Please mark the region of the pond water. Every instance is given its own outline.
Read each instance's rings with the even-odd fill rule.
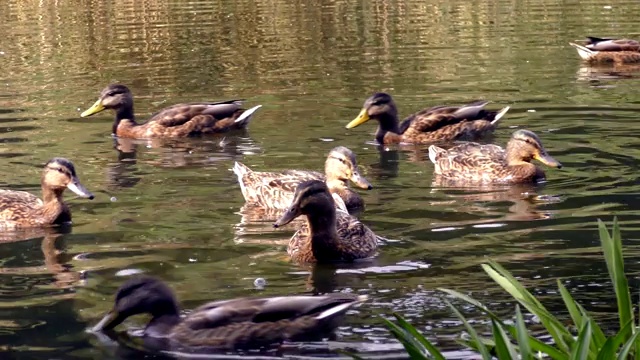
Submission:
[[[102,340],[84,331],[113,305],[113,294],[129,273],[142,272],[161,277],[173,287],[186,310],[212,299],[338,291],[369,294],[370,300],[349,314],[330,346],[356,348],[369,357],[402,357],[398,347],[379,320],[394,311],[407,317],[454,358],[469,356],[455,343],[463,328],[442,300],[441,286],[470,294],[505,315],[512,312],[513,306],[479,266],[489,258],[502,263],[553,308],[562,306],[554,282],[560,277],[584,306],[606,317],[616,308],[597,237],[596,220],[620,217],[633,294],[637,293],[640,264],[638,181],[640,94],[637,68],[585,68],[568,42],[588,36],[637,36],[638,1],[487,1],[410,0],[382,1],[318,0],[310,1],[226,0],[64,1],[7,0],[0,2],[0,187],[38,192],[41,166],[54,155],[72,159],[83,183],[97,196],[92,202],[67,192],[75,223],[68,229],[3,234],[0,245],[0,351],[15,358],[139,358],[135,352]],[[431,105],[464,103],[477,99],[491,100],[490,108],[512,107],[490,141],[504,145],[514,130],[524,128],[537,132],[550,154],[565,165],[563,169],[546,169],[548,181],[538,186],[485,189],[450,189],[432,183],[433,168],[424,147],[377,147],[373,142],[373,123],[349,130],[343,127],[357,115],[365,98],[377,90],[393,94],[402,117]],[[258,170],[322,169],[327,151],[341,144],[356,152],[361,170],[375,188],[361,193],[367,205],[361,219],[378,234],[390,239],[373,262],[355,266],[309,267],[288,262],[285,249],[293,229],[271,229],[271,219],[253,221],[239,212],[244,202],[231,167],[238,160]],[[112,114],[107,112],[85,119],[78,116],[96,100],[100,90],[111,82],[123,82],[133,90],[139,119],[173,103],[245,97],[247,106],[263,104],[245,133],[172,142],[120,142],[110,137]],[[324,344],[288,349],[285,354],[311,357],[327,351]],[[462,308],[480,326],[486,319],[467,307]],[[127,321],[129,329],[143,326],[145,317]],[[257,277],[267,280],[263,290],[253,286]]]

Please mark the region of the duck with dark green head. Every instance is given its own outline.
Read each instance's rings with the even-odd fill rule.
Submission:
[[[445,141],[460,140],[474,140],[494,131],[498,122],[510,108],[506,107],[497,112],[486,110],[487,101],[478,101],[458,107],[454,106],[436,106],[424,109],[407,117],[401,124],[399,120],[397,107],[391,95],[384,93],[375,93],[365,101],[361,111],[356,118],[346,125],[347,130],[356,127],[372,119],[378,121],[378,128],[376,134],[376,141],[381,144],[403,143],[408,144],[421,144]]]
[[[315,180],[301,182],[297,187],[291,204],[278,220],[274,223],[274,227],[280,227],[289,223],[299,216],[305,216],[307,221],[298,230],[289,241],[288,252],[292,259],[297,262],[313,262],[326,263],[357,260],[371,257],[376,254],[378,246],[378,238],[375,233],[353,216],[343,209],[336,208],[336,203],[325,182]]]
[[[169,343],[181,348],[234,349],[255,349],[279,344],[285,341],[302,341],[319,338],[334,330],[349,308],[366,300],[366,296],[359,296],[351,294],[335,293],[319,296],[288,296],[261,298],[240,298],[207,303],[193,310],[186,317],[181,317],[178,302],[172,290],[161,280],[147,276],[137,276],[125,282],[116,293],[114,307],[91,330],[95,332],[112,330],[129,317],[140,314],[150,314],[151,318],[144,331],[143,336],[158,339],[164,339]]]

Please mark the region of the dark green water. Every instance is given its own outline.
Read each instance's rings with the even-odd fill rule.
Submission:
[[[0,187],[38,192],[41,166],[54,155],[71,158],[84,184],[97,195],[93,202],[67,196],[74,215],[74,227],[61,234],[38,232],[2,235],[0,247],[0,351],[13,358],[138,358],[85,332],[112,304],[113,294],[128,271],[141,271],[161,277],[172,285],[187,310],[211,299],[343,290],[370,295],[371,300],[350,314],[332,346],[352,346],[376,355],[394,353],[398,348],[378,319],[393,310],[407,317],[455,358],[466,356],[455,343],[462,327],[442,301],[438,286],[468,293],[507,314],[506,299],[478,266],[489,256],[503,264],[553,307],[561,305],[554,281],[561,277],[584,306],[606,314],[615,307],[595,229],[595,219],[622,218],[628,271],[636,277],[640,269],[638,184],[640,85],[635,69],[591,69],[582,67],[574,50],[566,44],[585,35],[640,37],[636,30],[640,3],[633,1],[392,1],[124,1],[66,1],[5,0],[0,3]],[[492,140],[502,146],[516,128],[535,130],[548,150],[565,168],[547,170],[548,183],[539,186],[495,189],[448,189],[432,184],[432,169],[424,147],[378,149],[373,143],[373,123],[347,131],[343,126],[356,116],[365,98],[379,89],[393,94],[402,116],[436,104],[459,104],[476,99],[490,99],[493,107],[512,106]],[[271,230],[269,222],[247,222],[239,212],[244,202],[231,168],[235,159],[259,170],[322,169],[326,152],[340,144],[356,151],[361,169],[376,189],[361,193],[368,206],[361,219],[381,236],[396,240],[383,247],[374,262],[362,266],[314,269],[289,263],[284,249],[292,230]],[[246,134],[168,143],[117,143],[110,137],[111,113],[80,120],[79,113],[93,103],[102,87],[114,81],[128,84],[134,93],[140,119],[168,105],[191,101],[246,98],[248,106],[263,104]],[[255,278],[267,279],[264,290],[254,289]],[[144,325],[144,318],[126,322],[129,327]],[[290,353],[313,354],[313,349],[292,349]],[[637,278],[630,281],[637,294]]]

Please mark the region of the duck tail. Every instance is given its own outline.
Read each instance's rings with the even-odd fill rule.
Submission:
[[[430,146],[429,147],[429,158],[432,163],[435,164],[437,163],[437,158],[438,160],[439,155],[445,152],[445,150],[437,146],[433,145],[432,145]]]
[[[587,47],[574,43],[569,43],[571,46],[577,49],[579,55],[583,60],[587,60],[591,59],[594,55],[598,53],[598,52],[587,48]]]
[[[258,105],[244,111],[234,122],[234,123],[242,126],[246,126],[250,121],[252,116],[262,105]]]
[[[494,118],[491,122],[491,124],[495,125],[510,109],[509,105],[508,107],[507,105],[506,107],[502,109],[496,114]]]
[[[343,314],[350,308],[355,305],[363,302],[368,299],[368,295],[359,295],[351,301],[338,304],[338,305],[331,307],[324,311],[319,314],[316,319],[320,320],[324,320],[332,318]]]
[[[238,182],[241,188],[241,191],[246,200],[247,198],[247,190],[244,183],[243,179],[244,175],[251,173],[252,171],[250,168],[243,164],[239,162],[235,162],[233,167],[232,170],[236,175],[238,179]]]

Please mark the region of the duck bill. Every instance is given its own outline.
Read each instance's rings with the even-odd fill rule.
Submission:
[[[112,310],[105,315],[91,330],[94,332],[105,331],[112,329],[121,323],[125,319],[116,312]]]
[[[68,185],[67,183],[67,188],[79,196],[85,198],[92,200],[94,196],[91,192],[84,187],[77,178],[74,178]]]
[[[353,172],[350,180],[359,187],[364,189],[371,190],[372,186],[367,179],[362,176],[357,172]]]
[[[100,98],[98,99],[91,107],[83,112],[80,116],[83,117],[87,117],[105,110],[105,108],[102,103]]]
[[[562,164],[549,155],[545,153],[540,153],[534,158],[546,165],[550,167],[557,168],[562,168]]]
[[[346,128],[349,129],[356,127],[366,122],[370,119],[366,108],[363,108],[360,112],[358,116],[356,118],[346,125]]]
[[[276,228],[289,224],[292,221],[297,217],[299,216],[299,212],[293,207],[289,207],[284,213],[273,225],[275,229]]]

